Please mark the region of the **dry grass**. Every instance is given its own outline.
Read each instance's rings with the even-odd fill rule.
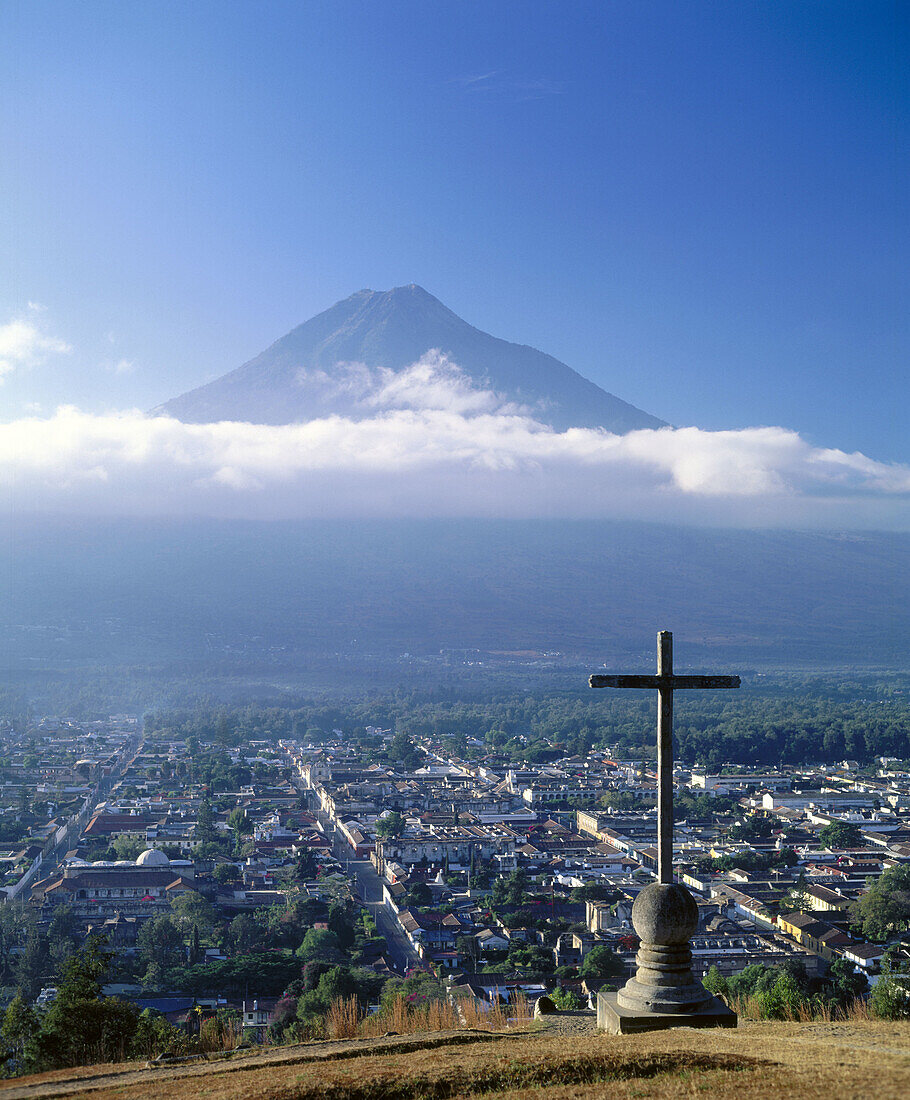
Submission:
[[[473,997],[462,998],[455,1004],[433,1000],[420,1004],[412,1004],[403,996],[399,996],[377,1013],[362,1018],[356,997],[336,999],[332,1004],[325,1020],[325,1037],[329,1039],[376,1038],[385,1035],[410,1035],[422,1033],[451,1031],[460,1028],[498,1032],[527,1024],[532,1018],[527,999],[523,994],[519,994],[513,1007],[496,1005],[486,1010]]]
[[[202,1023],[197,1045],[199,1053],[211,1053],[236,1050],[242,1042],[242,1026],[239,1020],[231,1020],[213,1017]]]
[[[850,1002],[844,1007],[827,1004],[821,1001],[816,1002],[803,1000],[792,1006],[784,1006],[779,1017],[784,1021],[804,1023],[819,1022],[836,1022],[857,1023],[870,1022],[876,1019],[867,1002],[861,998]],[[756,1021],[767,1020],[761,998],[754,996],[740,998],[732,997],[724,998],[740,1018]]]
[[[878,1022],[748,1023],[737,1030],[698,1031],[683,1029],[645,1035],[568,1037],[526,1032],[477,1035],[463,1031],[447,1035],[314,1044],[204,1065],[138,1071],[136,1067],[116,1067],[116,1072],[95,1078],[55,1075],[57,1081],[26,1079],[1,1083],[0,1100],[23,1100],[28,1096],[91,1095],[94,1100],[154,1100],[171,1096],[186,1100],[400,1100],[451,1100],[484,1096],[504,1100],[524,1100],[532,1090],[542,1100],[621,1100],[636,1097],[670,1100],[696,1096],[714,1100],[854,1100],[902,1100],[910,1094],[910,1024]]]

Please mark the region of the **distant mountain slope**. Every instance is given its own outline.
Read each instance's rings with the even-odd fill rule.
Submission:
[[[281,651],[292,664],[299,653],[429,654],[452,648],[504,651],[549,650],[648,668],[657,629],[673,629],[686,662],[712,667],[905,667],[910,617],[910,535],[893,533],[831,534],[805,532],[708,530],[601,521],[322,521],[267,523],[201,520],[47,520],[20,518],[6,525],[6,567],[0,574],[0,658],[15,664],[92,656],[106,661],[260,659]]]
[[[209,422],[228,419],[277,424],[311,420],[334,414],[360,419],[386,407],[409,407],[407,385],[389,393],[389,372],[400,372],[436,349],[460,370],[454,373],[462,392],[495,391],[498,404],[518,405],[560,431],[572,427],[604,428],[617,433],[664,426],[664,422],[605,391],[558,360],[535,349],[493,337],[469,325],[422,288],[412,285],[383,292],[362,290],[292,330],[257,357],[219,379],[170,400],[155,410],[188,422]]]

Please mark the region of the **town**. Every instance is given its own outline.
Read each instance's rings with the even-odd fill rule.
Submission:
[[[656,774],[653,761],[603,749],[528,765],[476,738],[459,757],[448,740],[368,726],[362,739],[316,728],[294,738],[265,737],[235,746],[146,724],[134,714],[90,722],[44,717],[2,731],[2,989],[8,1005],[16,995],[41,1012],[54,1003],[65,962],[89,942],[101,943],[111,955],[103,991],[184,1030],[229,1017],[242,1038],[254,1043],[321,1033],[334,993],[355,994],[377,1011],[389,992],[434,988],[484,1011],[547,996],[563,1007],[593,1006],[598,990],[618,988],[634,971],[638,941],[631,924],[631,904],[656,873]],[[883,756],[866,768],[849,759],[828,767],[675,769],[674,872],[697,900],[699,924],[692,942],[694,970],[710,989],[746,992],[765,975],[787,973],[803,986],[842,1000],[867,994],[910,957],[888,907],[910,863],[910,765]]]

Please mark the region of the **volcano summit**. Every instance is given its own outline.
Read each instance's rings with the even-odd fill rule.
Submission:
[[[292,330],[258,356],[224,376],[173,399],[154,410],[192,424],[228,420],[275,424],[303,422],[334,415],[359,420],[391,408],[449,408],[463,414],[519,411],[560,431],[573,427],[602,428],[617,434],[664,426],[664,422],[610,394],[553,357],[535,349],[496,338],[468,324],[421,287],[412,284],[383,292],[363,289]]]

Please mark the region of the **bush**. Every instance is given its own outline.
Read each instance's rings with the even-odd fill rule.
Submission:
[[[560,1011],[581,1010],[584,1006],[581,1000],[574,992],[562,988],[558,988],[549,994],[550,998]]]
[[[869,1002],[873,1015],[881,1019],[895,1020],[900,1019],[910,1019],[910,992],[899,979],[883,976],[872,989]]]

